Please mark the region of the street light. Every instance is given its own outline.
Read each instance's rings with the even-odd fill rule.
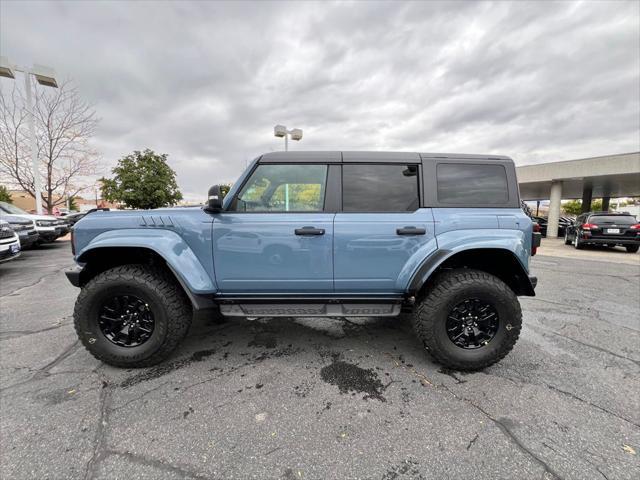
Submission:
[[[303,135],[303,131],[301,129],[297,129],[287,130],[286,126],[280,125],[276,125],[274,128],[274,135],[277,137],[284,137],[285,141],[285,151],[288,151],[288,138],[290,134],[292,140],[298,141],[302,139]]]
[[[54,70],[48,67],[40,65],[34,65],[30,68],[17,66],[11,64],[7,57],[0,57],[0,76],[8,78],[15,79],[15,70],[24,73],[26,97],[28,126],[30,134],[30,145],[33,173],[34,171],[34,192],[37,214],[42,215],[42,206],[41,199],[42,185],[37,157],[36,139],[31,86],[29,75],[33,75],[38,83],[41,85],[54,88],[58,88]]]

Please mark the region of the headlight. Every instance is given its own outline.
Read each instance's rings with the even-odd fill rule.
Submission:
[[[44,227],[48,227],[53,226],[57,223],[56,222],[55,220],[37,220],[36,223],[39,226]]]

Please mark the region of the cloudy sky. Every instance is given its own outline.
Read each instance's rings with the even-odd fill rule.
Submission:
[[[506,154],[523,164],[640,150],[640,2],[632,2],[380,2],[328,3],[208,2],[20,2],[0,1],[0,53],[18,63],[52,65],[62,77],[73,77],[85,98],[93,102],[101,121],[94,143],[103,156],[106,174],[119,157],[136,149],[150,148],[167,154],[187,199],[202,199],[210,184],[235,180],[247,161],[264,152],[284,149],[283,140],[273,137],[273,125],[280,123],[305,130],[302,142],[291,142],[291,149],[391,150]]]

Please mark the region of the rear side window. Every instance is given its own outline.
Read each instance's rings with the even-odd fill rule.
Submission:
[[[483,205],[499,205],[507,203],[509,198],[506,171],[503,165],[485,164],[448,164],[442,163],[437,165],[437,194],[439,203],[454,204]]]
[[[629,216],[623,215],[608,215],[597,215],[589,217],[589,223],[600,224],[606,224],[632,225],[637,223],[635,217],[630,215]]]
[[[346,164],[342,166],[343,178],[343,212],[399,212],[414,211],[419,207],[418,184],[418,165],[394,164]]]

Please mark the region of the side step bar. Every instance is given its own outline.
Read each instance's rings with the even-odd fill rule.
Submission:
[[[259,298],[251,297],[216,298],[221,314],[226,316],[253,317],[259,316],[280,317],[302,316],[309,317],[338,317],[361,316],[396,316],[400,314],[404,298],[399,297],[377,298],[364,298],[350,297],[326,299],[309,297],[305,298],[287,297]]]

